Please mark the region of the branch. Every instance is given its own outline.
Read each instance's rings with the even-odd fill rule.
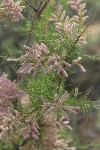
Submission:
[[[35,12],[37,12],[37,9],[30,1],[24,0],[28,5],[32,7]]]
[[[51,0],[47,0],[42,6],[41,5],[38,11],[38,17],[37,15],[38,19],[42,13],[47,6],[50,1]],[[41,2],[40,4],[42,4]]]
[[[33,27],[34,22],[40,18],[41,15],[44,10],[47,6],[50,1],[51,0],[47,0],[46,3],[45,1],[43,5],[43,1],[44,0],[40,1],[38,8],[35,8],[35,6],[27,1],[26,2],[34,9],[35,13],[36,13],[34,17],[34,21],[32,24]],[[28,34],[27,40],[26,41],[26,45],[29,45],[32,37],[32,30],[30,27],[30,30]]]

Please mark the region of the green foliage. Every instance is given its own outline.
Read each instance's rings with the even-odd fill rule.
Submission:
[[[92,55],[83,55],[83,57],[87,58],[93,61],[97,61],[100,62],[100,56],[96,55],[90,56]]]
[[[14,150],[13,146],[9,144],[8,144],[4,141],[0,141],[0,150],[5,150],[9,149],[10,150]]]
[[[21,84],[22,89],[24,89],[26,93],[27,92],[29,94],[31,102],[32,102],[32,107],[37,107],[41,105],[43,101],[43,100],[48,99],[46,100],[52,101],[54,98],[54,96],[56,88],[56,83],[54,82],[55,80],[54,81],[54,76],[50,75],[40,76],[40,75],[38,76],[33,78],[32,76],[26,76],[22,83]]]
[[[46,44],[48,48],[51,53],[56,53],[60,55],[61,55],[62,51],[64,51],[65,52],[67,57],[66,56],[66,60],[70,60],[68,61],[70,62],[74,59],[78,57],[80,55],[81,57],[82,53],[81,48],[77,46],[76,47],[75,41],[74,41],[67,36],[68,35],[63,32],[63,31],[59,33],[57,30],[55,30],[54,24],[48,22],[48,19],[51,17],[49,16],[51,15],[47,16],[47,12],[46,14],[45,11],[40,21],[35,22],[34,26],[32,30],[33,34],[31,35],[33,35],[32,40],[33,38],[33,42],[36,41],[38,41],[40,43],[42,42]],[[62,38],[63,36],[63,41],[61,40]],[[78,33],[81,34],[81,32]]]

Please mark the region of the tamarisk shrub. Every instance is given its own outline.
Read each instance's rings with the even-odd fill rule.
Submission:
[[[60,127],[65,126],[71,129],[69,124],[70,118],[70,113],[76,114],[79,109],[79,106],[74,106],[67,104],[70,98],[70,94],[64,88],[64,84],[69,74],[73,65],[77,65],[85,74],[86,70],[80,63],[81,58],[79,54],[79,50],[81,49],[82,45],[86,44],[86,38],[84,33],[84,29],[83,27],[84,23],[88,17],[85,16],[86,10],[86,4],[81,0],[69,0],[68,3],[71,7],[71,8],[75,10],[76,14],[71,18],[68,16],[66,16],[66,11],[61,7],[63,6],[58,6],[56,12],[51,14],[50,18],[48,20],[47,35],[49,32],[49,25],[51,25],[53,29],[52,35],[49,39],[53,37],[54,41],[53,47],[54,48],[50,49],[48,39],[43,40],[43,39],[38,42],[34,42],[32,46],[26,45],[23,46],[25,50],[24,54],[18,58],[8,58],[7,61],[15,61],[19,62],[20,66],[16,73],[24,75],[23,74],[30,75],[33,79],[33,84],[30,88],[26,88],[27,92],[29,91],[31,103],[32,110],[28,109],[24,114],[17,110],[16,109],[13,117],[4,119],[4,124],[0,127],[2,131],[1,132],[1,139],[7,135],[10,136],[15,132],[20,131],[17,133],[19,138],[23,136],[23,141],[27,142],[28,141],[33,139],[36,140],[36,144],[37,148],[41,145],[40,149],[44,144],[44,150],[48,149],[60,149],[75,150],[75,147],[68,147],[68,140],[59,138],[56,131],[57,123]],[[18,4],[20,3],[16,3],[16,9],[12,9],[12,14],[14,13],[14,15],[9,15],[11,13],[8,13],[8,18],[10,18],[12,22],[18,21],[23,17],[20,12],[21,12],[23,7]],[[78,90],[76,86],[73,97],[77,98]],[[4,1],[12,7],[13,1]],[[30,84],[26,83],[26,86]],[[53,126],[51,125],[53,121]],[[53,138],[55,140],[50,140]],[[2,4],[1,6],[6,5]],[[29,3],[32,7],[31,3]],[[55,130],[55,132],[51,132]]]

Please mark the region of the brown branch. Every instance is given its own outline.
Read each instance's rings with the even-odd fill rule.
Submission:
[[[60,85],[62,81],[62,72],[59,78],[57,90],[57,94],[59,94]]]
[[[23,0],[31,7],[32,7],[35,12],[37,12],[37,8],[29,1],[27,0]]]
[[[51,0],[47,0],[47,1],[43,3],[43,1],[40,1],[38,8],[35,8],[33,4],[32,6],[32,4],[28,2],[28,3],[33,9],[35,11],[34,22],[33,22],[32,23],[32,27],[35,21],[39,19],[44,10],[47,6],[50,1]],[[27,37],[26,44],[27,45],[29,45],[32,37],[32,30],[31,27]]]
[[[39,3],[37,10],[39,10],[40,9],[42,5],[44,0],[41,0]]]
[[[47,0],[39,9],[37,18],[38,17],[39,18],[42,13],[47,6],[50,1],[51,0]]]

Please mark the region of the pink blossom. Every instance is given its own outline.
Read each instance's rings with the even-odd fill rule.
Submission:
[[[68,92],[66,90],[65,92],[61,98],[60,97],[58,94],[55,94],[55,98],[53,102],[52,103],[48,103],[44,102],[42,106],[42,107],[46,109],[45,113],[44,111],[44,115],[45,115],[53,111],[57,111],[57,110],[61,111],[63,115],[64,115],[68,122],[69,119],[67,114],[66,111],[69,111],[75,114],[76,114],[76,110],[79,110],[79,107],[66,106],[62,104],[67,100],[67,99],[69,96]]]
[[[21,65],[17,72],[18,73],[24,74],[23,73],[36,75],[38,69],[40,69],[44,75],[46,72],[46,65],[45,67],[46,60],[45,60],[49,53],[49,51],[47,47],[44,43],[41,43],[40,45],[36,43],[31,47],[24,45],[25,50],[26,48],[26,53],[19,58],[15,59],[17,58],[11,59],[13,58],[6,59],[9,61],[19,61]]]
[[[21,15],[22,10],[24,7],[25,6],[20,6],[20,2],[16,2],[16,3],[12,1],[14,0],[4,0],[3,4],[2,2],[1,4],[1,8],[3,8],[5,13],[4,15],[5,15],[7,19],[11,19],[9,20],[13,22],[18,22],[19,20],[24,18],[22,14]]]
[[[52,55],[54,56],[50,56],[47,61],[46,63],[49,67],[48,71],[49,73],[54,70],[55,72],[56,70],[58,74],[62,74],[66,77],[68,77],[68,75],[65,69],[72,66],[71,65],[71,64],[68,63],[64,61],[61,61],[59,56],[57,55]],[[63,55],[63,54],[62,53],[62,55]]]

